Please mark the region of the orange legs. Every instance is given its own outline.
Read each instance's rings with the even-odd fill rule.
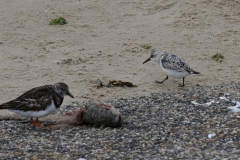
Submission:
[[[35,124],[33,118],[30,118],[32,123],[34,127],[38,127],[42,126],[38,120],[38,118],[35,119],[37,120],[35,120],[37,124]]]
[[[35,121],[37,122],[37,125],[35,126],[42,126],[38,120],[38,119],[37,117]]]

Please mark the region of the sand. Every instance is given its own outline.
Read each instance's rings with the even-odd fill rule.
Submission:
[[[61,82],[67,83],[75,99],[65,98],[64,105],[74,101],[86,101],[90,99],[105,99],[117,97],[130,97],[144,95],[148,95],[153,92],[165,92],[190,88],[197,85],[212,85],[239,81],[239,64],[240,50],[239,43],[240,31],[240,2],[224,0],[208,1],[186,0],[182,1],[174,0],[150,0],[146,1],[140,0],[127,1],[121,0],[116,1],[94,0],[69,0],[34,1],[28,0],[1,0],[0,11],[0,79],[0,103],[8,101],[17,97],[26,91],[34,87]],[[186,78],[184,88],[178,88],[178,84],[182,83],[182,79],[170,78],[162,84],[155,84],[155,80],[163,80],[166,76],[154,61],[143,64],[153,49],[179,55],[195,70],[202,73],[198,75],[193,75]],[[96,85],[89,81],[98,79],[106,83],[110,80],[119,80],[131,82],[139,87],[133,88],[124,87],[102,88],[97,89]],[[68,23],[64,25],[49,25],[51,19],[61,17],[66,19]],[[219,52],[225,57],[221,63],[214,61],[211,57]],[[153,47],[148,50],[143,49],[139,45],[149,45]],[[67,59],[73,59],[70,63],[65,64]]]

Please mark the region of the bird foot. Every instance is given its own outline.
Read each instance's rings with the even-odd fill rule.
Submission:
[[[41,127],[42,126],[38,120],[38,118],[35,120],[37,124],[35,124],[35,127]]]
[[[184,85],[180,84],[179,85],[178,87],[184,87],[186,85],[182,84]]]
[[[155,81],[155,83],[160,84],[161,84],[165,81]]]
[[[51,130],[52,128],[52,126],[50,125],[46,127],[46,129]]]
[[[34,128],[35,127],[41,127],[43,125],[39,124],[35,124]]]

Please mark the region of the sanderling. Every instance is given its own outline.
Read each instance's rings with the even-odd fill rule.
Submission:
[[[4,103],[0,105],[0,110],[2,109],[6,109],[13,112],[23,116],[28,117],[30,118],[34,127],[38,127],[42,125],[38,122],[38,118],[48,115],[56,111],[61,105],[63,101],[65,95],[67,95],[73,98],[75,97],[69,92],[67,84],[60,82],[61,83],[57,83],[54,85],[47,85],[39,87],[34,88],[26,92],[17,98],[8,102]],[[36,118],[36,122],[37,124],[34,123],[33,118]]]
[[[195,71],[187,64],[186,64],[184,60],[178,56],[170,53],[165,53],[161,51],[152,51],[150,54],[150,58],[143,62],[143,64],[151,60],[157,62],[162,69],[167,75],[168,76],[162,81],[156,81],[156,83],[162,83],[169,78],[168,77],[169,76],[179,78],[183,78],[183,85],[179,84],[179,87],[183,87],[185,85],[184,82],[184,78],[192,74],[200,74],[200,73]]]

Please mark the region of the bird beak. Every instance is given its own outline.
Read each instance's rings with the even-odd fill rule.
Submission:
[[[144,64],[151,60],[151,57],[149,58],[145,61],[142,63]]]
[[[75,97],[68,91],[66,94],[67,95],[73,98]]]

